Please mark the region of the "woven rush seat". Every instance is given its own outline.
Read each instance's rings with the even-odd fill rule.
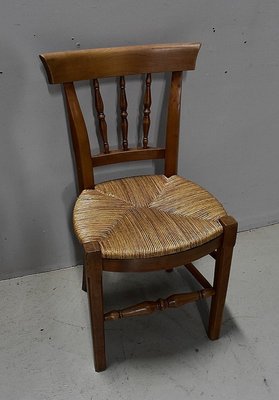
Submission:
[[[98,241],[100,245],[103,257],[116,259],[137,258],[143,258],[166,255],[190,249],[206,243],[222,234],[223,229],[218,219],[227,214],[224,208],[211,194],[193,182],[174,175],[169,178],[163,175],[132,177],[110,181],[96,185],[94,190],[84,190],[79,197],[74,208],[74,228],[78,238],[82,243]]]

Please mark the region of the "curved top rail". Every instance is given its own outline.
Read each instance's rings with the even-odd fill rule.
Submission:
[[[194,70],[197,56],[201,45],[200,43],[177,43],[175,44],[164,44],[117,47],[70,51],[56,52],[46,53],[39,56],[42,61],[47,72],[49,83],[61,83],[98,78],[156,72],[177,71],[181,71]]]

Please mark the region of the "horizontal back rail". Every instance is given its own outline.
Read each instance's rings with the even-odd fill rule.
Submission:
[[[140,148],[131,148],[127,151],[117,150],[113,150],[108,154],[103,153],[96,155],[92,157],[92,166],[94,167],[117,163],[133,161],[147,160],[156,159],[165,159],[165,148],[146,148],[148,149]]]
[[[101,78],[102,77],[111,77],[156,72],[181,71],[194,70],[197,56],[200,47],[200,43],[184,43],[180,44],[171,44],[149,45],[108,48],[47,53],[39,55],[46,69],[48,77],[50,83],[60,83]]]

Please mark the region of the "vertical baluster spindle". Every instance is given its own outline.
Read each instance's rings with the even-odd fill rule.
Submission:
[[[144,98],[144,107],[143,128],[143,148],[147,148],[148,146],[148,134],[150,126],[150,115],[151,109],[150,111],[151,105],[151,75],[149,72],[146,76],[146,84]]]
[[[120,76],[120,105],[121,125],[122,137],[123,141],[122,142],[123,150],[128,150],[128,139],[127,141],[128,135],[128,124],[127,115],[128,117],[127,108],[127,101],[125,87],[125,80],[124,76]]]
[[[105,118],[103,101],[101,96],[98,79],[94,79],[93,82],[95,98],[95,107],[97,112],[99,123],[99,128],[100,132],[103,142],[104,148],[104,152],[105,154],[109,153],[109,146],[107,136],[107,126]]]

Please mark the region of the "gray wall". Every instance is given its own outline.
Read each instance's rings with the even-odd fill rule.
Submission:
[[[278,39],[279,2],[271,1],[171,0],[167,1],[103,0],[66,1],[2,0],[0,18],[0,76],[1,166],[0,277],[4,278],[73,265],[82,259],[72,235],[70,216],[76,192],[64,109],[59,87],[48,87],[38,57],[40,52],[70,49],[80,48],[162,42],[201,41],[203,45],[198,60],[196,72],[188,73],[184,84],[179,173],[200,183],[216,195],[239,221],[241,230],[279,222],[278,175],[279,124],[278,99],[279,94]],[[118,166],[97,176],[99,180],[126,173],[124,167],[136,172],[131,166]],[[152,162],[137,166],[136,173],[151,173],[154,169]],[[163,90],[159,77],[154,84],[159,99],[155,109],[162,101]],[[137,94],[130,107],[130,118],[137,109]],[[82,85],[81,97],[86,99],[88,95]],[[129,91],[138,89],[132,79]],[[161,127],[159,121],[155,120],[153,128]],[[109,84],[104,87],[105,96],[109,88]],[[112,115],[109,124],[116,119]]]

